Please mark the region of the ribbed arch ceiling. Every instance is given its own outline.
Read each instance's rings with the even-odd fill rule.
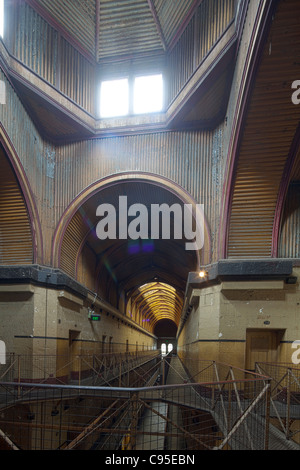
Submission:
[[[142,322],[149,322],[149,324],[153,329],[160,320],[172,320],[178,327],[183,304],[183,292],[167,284],[159,282],[152,282],[141,286],[135,290],[131,297],[131,312],[134,308],[138,311],[142,318]]]
[[[33,238],[31,222],[25,199],[20,186],[13,169],[1,145],[0,146],[0,238],[0,265],[9,265],[32,264],[34,257]]]

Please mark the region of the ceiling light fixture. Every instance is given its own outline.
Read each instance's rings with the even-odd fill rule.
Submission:
[[[208,274],[207,271],[206,271],[202,269],[199,271],[199,277],[203,279],[206,277],[207,277]]]

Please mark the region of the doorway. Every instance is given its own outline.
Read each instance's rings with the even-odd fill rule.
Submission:
[[[72,380],[77,380],[80,372],[80,362],[81,358],[80,357],[81,349],[80,345],[81,345],[80,341],[78,341],[80,335],[80,331],[74,330],[69,330],[69,378]]]
[[[271,362],[273,363],[278,362],[279,358],[280,348],[280,342],[283,336],[285,330],[267,329],[247,329],[246,334],[246,351],[245,366],[246,370],[255,371],[255,362]]]
[[[174,349],[173,343],[171,343],[167,342],[166,344],[164,341],[161,345],[161,352],[162,356],[164,356],[168,354],[173,351],[173,347]]]

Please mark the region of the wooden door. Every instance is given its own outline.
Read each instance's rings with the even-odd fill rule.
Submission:
[[[280,340],[283,334],[282,330],[275,330],[251,329],[246,331],[246,363],[245,368],[248,370],[255,370],[255,362],[277,362],[279,358],[279,354]]]

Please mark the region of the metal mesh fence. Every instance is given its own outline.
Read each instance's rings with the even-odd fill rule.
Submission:
[[[76,355],[72,357],[57,355],[23,355],[7,354],[5,364],[0,364],[0,381],[12,381],[32,383],[47,383],[68,385],[78,385],[82,384],[95,385],[115,385],[119,386],[134,385],[141,385],[140,378],[143,377],[142,385],[146,384],[151,376],[157,368],[157,364],[160,363],[160,355],[158,351],[150,351],[122,352],[124,351],[92,355]]]
[[[203,450],[222,449],[226,450],[249,449],[267,449],[269,440],[268,412],[269,408],[269,382],[267,378],[225,365],[207,361],[201,365],[200,377],[197,381],[191,382],[179,358],[171,357],[160,364],[161,384],[154,386],[127,387],[74,385],[63,385],[44,383],[0,382],[0,443],[17,449],[46,450],[148,450]]]
[[[270,424],[283,434],[287,439],[300,445],[300,366],[281,363],[256,363],[256,370],[260,373],[269,376],[271,385],[270,392]]]

